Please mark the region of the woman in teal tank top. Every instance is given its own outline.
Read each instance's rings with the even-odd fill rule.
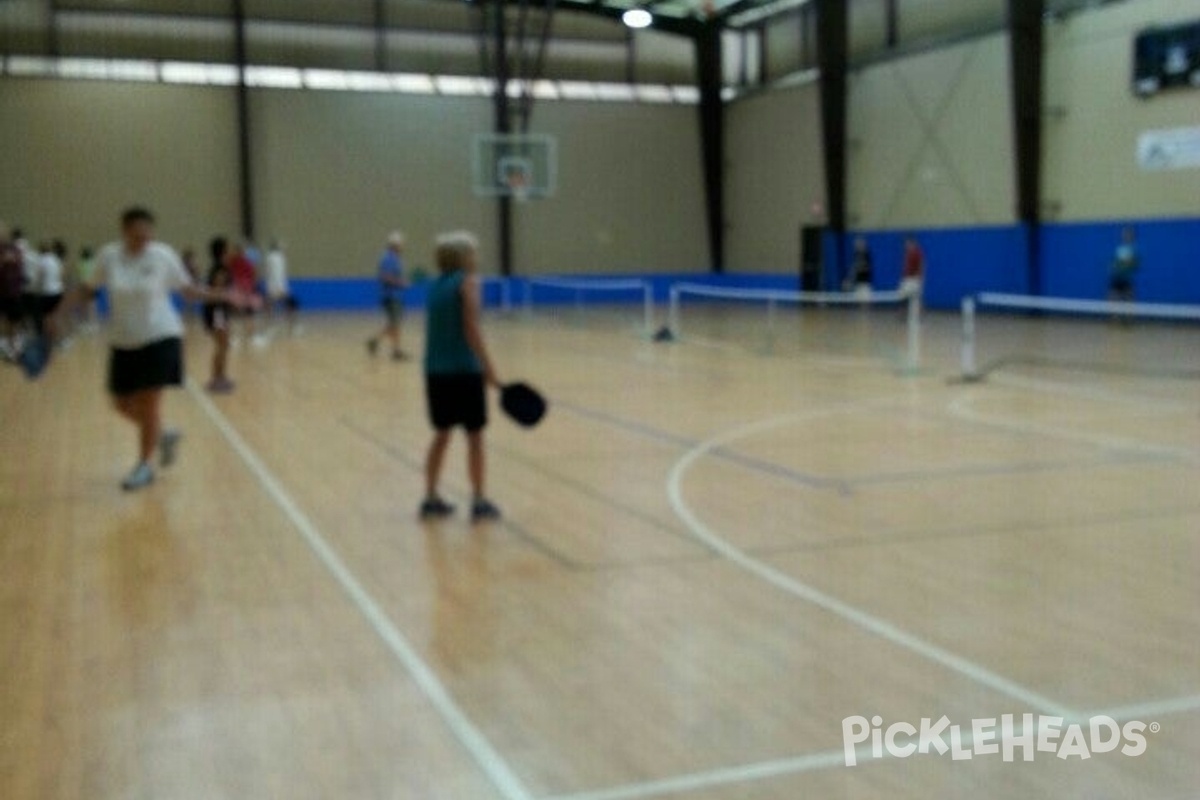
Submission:
[[[481,374],[483,370],[479,359],[468,343],[464,323],[463,287],[468,274],[463,270],[458,269],[439,276],[431,285],[428,292],[427,306],[425,372],[431,375],[462,374]]]
[[[429,418],[436,432],[426,459],[426,496],[419,509],[422,519],[444,518],[454,512],[454,507],[441,498],[438,489],[444,458],[454,429],[460,427],[465,430],[468,442],[468,464],[473,493],[471,514],[474,521],[498,519],[501,513],[485,495],[485,459],[483,431],[487,423],[486,385],[499,386],[481,331],[479,290],[476,278],[478,243],[470,233],[458,232],[438,237],[436,260],[440,274],[428,290],[424,368]]]

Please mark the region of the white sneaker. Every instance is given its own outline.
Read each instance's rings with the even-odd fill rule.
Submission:
[[[176,462],[178,446],[182,438],[182,432],[176,429],[167,429],[162,432],[158,443],[159,457],[159,463],[161,467],[168,468]]]
[[[153,483],[155,479],[155,475],[153,470],[147,462],[140,462],[121,483],[121,487],[124,491],[131,492],[141,489]]]

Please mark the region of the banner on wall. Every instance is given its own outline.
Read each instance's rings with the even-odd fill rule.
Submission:
[[[1156,171],[1200,168],[1200,127],[1190,127],[1147,131],[1139,136],[1137,151],[1138,164],[1142,170]]]

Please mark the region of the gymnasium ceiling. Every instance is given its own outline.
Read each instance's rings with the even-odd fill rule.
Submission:
[[[247,54],[249,63],[291,67],[454,75],[483,75],[478,32],[481,17],[467,0],[244,0],[247,22]],[[759,37],[765,73],[776,77],[811,68],[815,44],[804,18],[811,15],[811,0],[558,0],[544,77],[562,80],[687,84],[694,80],[693,48],[687,39],[658,30],[632,32],[619,23],[620,14],[635,5],[649,9],[667,30],[715,13],[734,30],[727,37]],[[6,55],[55,55],[90,58],[223,63],[234,62],[233,0],[0,0],[0,52]],[[850,0],[851,60],[876,58],[889,52],[884,33],[889,3],[895,2],[901,49],[1002,28],[1007,0]],[[539,11],[551,0],[530,0],[529,30],[537,32],[544,18]],[[1046,0],[1051,11],[1069,10],[1098,0]],[[509,0],[509,14],[520,15],[520,0]]]

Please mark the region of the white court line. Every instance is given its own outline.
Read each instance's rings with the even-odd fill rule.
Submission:
[[[632,800],[713,788],[717,786],[743,783],[845,766],[845,754],[843,750],[834,750],[797,757],[687,774],[656,780],[584,792],[556,796],[544,800]],[[861,755],[864,759],[870,755],[869,749]]]
[[[869,632],[1010,698],[1018,700],[1031,709],[1066,717],[1076,716],[1071,710],[1050,699],[990,670],[821,591],[747,554],[714,532],[692,512],[683,495],[683,479],[695,463],[716,449],[740,439],[789,424],[858,411],[874,406],[885,405],[896,401],[873,401],[802,413],[779,416],[739,427],[703,441],[686,453],[671,469],[667,487],[669,500],[676,514],[694,536],[723,558],[781,590],[819,607]]]
[[[1024,389],[1057,396],[1069,395],[1100,402],[1134,405],[1144,410],[1152,409],[1156,412],[1193,413],[1194,406],[1159,397],[1118,390],[1096,388],[1048,380],[996,374],[988,378],[991,382],[1011,388]]]
[[[1152,723],[1154,717],[1184,714],[1195,711],[1200,711],[1200,695],[1192,695],[1157,701],[1151,701],[1091,712],[1089,716],[1107,716],[1120,720],[1138,720]]]
[[[531,796],[513,770],[463,712],[437,676],[344,563],[336,552],[219,409],[189,380],[187,390],[293,525],[383,642],[409,673],[456,738],[474,759],[494,786],[509,800],[529,800]]]
[[[557,796],[544,800],[635,800],[707,789],[714,787],[795,775],[827,769],[845,767],[845,751],[840,749],[809,754],[792,758],[772,760],[685,774],[644,782]],[[1091,712],[1077,718],[1065,717],[1066,724],[1086,724],[1091,717],[1107,716],[1120,721],[1140,720],[1148,723],[1156,720],[1152,718],[1186,713],[1200,709],[1200,695]],[[885,753],[882,759],[873,758],[870,746],[856,748],[858,766],[868,766],[895,758]],[[963,750],[973,746],[973,734],[969,729],[963,731],[961,739]],[[1017,726],[1014,733],[1019,736],[1024,732],[1023,726]],[[912,758],[943,757],[930,754]]]
[[[1200,450],[1150,443],[1129,438],[1072,431],[1056,425],[1034,423],[986,414],[975,410],[972,394],[965,394],[948,403],[947,412],[952,416],[965,421],[985,426],[1027,434],[1043,436],[1090,445],[1104,450],[1121,451],[1170,457],[1200,466]]]
[[[851,769],[846,764],[846,753],[844,748],[784,759],[780,759],[686,774],[640,783],[551,797],[543,800],[634,800],[706,789],[721,786],[795,775],[833,768]],[[881,757],[875,758],[870,745],[855,748],[857,768],[899,759],[885,751]],[[959,741],[963,750],[973,749],[974,736],[969,727],[962,731]],[[929,754],[912,755],[908,758],[946,758],[950,756]],[[1024,725],[1016,725],[1013,731],[1017,737],[1024,733]]]

